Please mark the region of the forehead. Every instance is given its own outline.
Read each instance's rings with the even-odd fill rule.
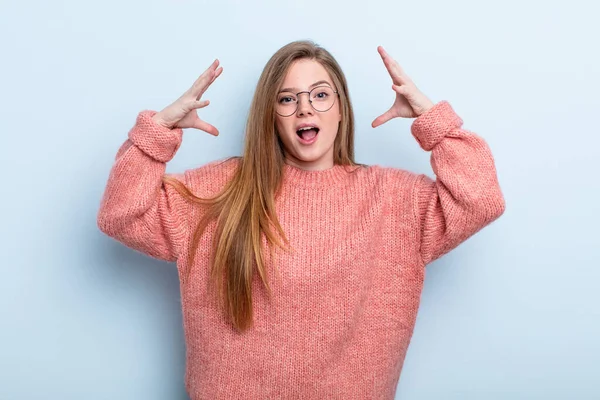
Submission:
[[[323,80],[328,82],[333,86],[332,80],[326,69],[318,62],[314,60],[304,59],[293,61],[293,63],[289,67],[281,87],[284,88],[291,88],[300,90],[304,90],[314,83]]]

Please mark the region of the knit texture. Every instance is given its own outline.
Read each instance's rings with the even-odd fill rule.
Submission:
[[[274,298],[269,300],[257,273],[253,281],[254,327],[240,335],[225,320],[209,281],[211,244],[216,222],[211,223],[201,238],[189,279],[180,285],[187,353],[185,384],[191,399],[393,399],[417,314],[426,266],[502,215],[505,207],[490,149],[482,138],[461,128],[463,122],[446,101],[442,101],[414,121],[410,130],[422,148],[431,152],[431,164],[437,180],[400,169],[371,166],[351,172],[338,165],[323,171],[307,171],[285,164],[282,187],[276,202],[276,212],[294,252],[278,251],[266,262]],[[163,260],[176,261],[180,275],[185,270],[192,232],[201,215],[198,208],[184,201],[174,189],[161,183],[166,166],[181,144],[181,129],[169,130],[152,122],[153,111],[142,111],[117,155],[99,210],[98,225],[103,232],[134,249]],[[217,193],[233,175],[239,158],[216,161],[176,176],[197,195],[206,198]]]

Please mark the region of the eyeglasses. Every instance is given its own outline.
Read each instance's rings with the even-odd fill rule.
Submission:
[[[309,102],[314,110],[318,112],[325,112],[332,108],[335,103],[335,99],[339,96],[337,91],[334,91],[330,86],[318,86],[309,91],[304,91],[296,93],[288,92],[282,92],[278,94],[277,101],[275,108],[276,113],[284,117],[292,116],[297,110],[299,102],[299,94],[308,93],[309,97]]]

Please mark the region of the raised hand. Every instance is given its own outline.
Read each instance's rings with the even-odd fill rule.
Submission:
[[[154,121],[170,129],[175,128],[195,128],[216,136],[219,134],[218,129],[212,125],[200,119],[197,114],[196,110],[205,107],[210,103],[208,100],[200,101],[201,97],[208,88],[224,70],[219,65],[219,60],[215,60],[211,65],[194,83],[184,94],[173,103],[153,116]]]
[[[373,128],[377,127],[390,120],[397,117],[410,118],[416,118],[433,107],[434,103],[423,94],[406,74],[397,62],[380,46],[377,48],[384,64],[390,75],[393,83],[392,88],[396,95],[395,101],[390,109],[375,119],[372,123]]]

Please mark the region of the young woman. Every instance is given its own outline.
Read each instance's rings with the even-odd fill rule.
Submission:
[[[445,100],[434,105],[381,47],[377,48],[391,77],[396,98],[390,109],[373,121],[373,128],[395,117],[416,118],[410,130],[422,148],[431,152],[431,164],[437,179],[399,169],[357,164],[354,160],[354,119],[345,76],[330,53],[309,41],[290,42],[273,55],[260,76],[248,118],[243,156],[216,161],[181,174],[165,174],[166,165],[182,143],[182,128],[195,128],[217,136],[218,129],[198,118],[197,111],[209,104],[200,97],[223,71],[216,60],[180,98],[160,112],[142,111],[117,155],[99,211],[99,229],[128,246],[157,258],[177,262],[180,280],[187,355],[185,385],[192,399],[338,398],[349,399],[393,398],[416,318],[426,265],[454,248],[502,214],[505,206],[490,149],[481,137],[461,128],[462,120]]]

